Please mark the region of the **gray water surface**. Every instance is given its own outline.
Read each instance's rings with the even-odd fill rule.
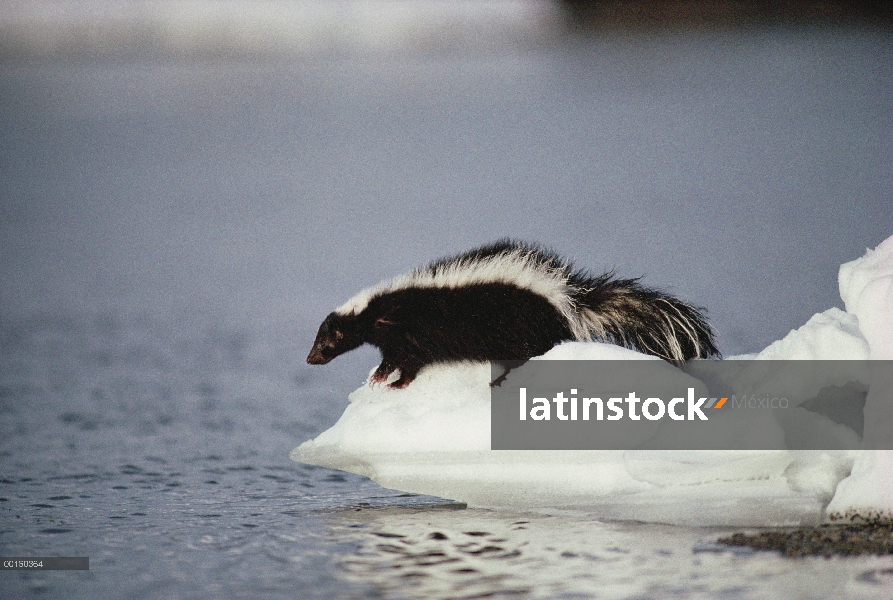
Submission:
[[[295,441],[313,436],[340,416],[348,390],[359,383],[336,372],[294,368],[292,337],[183,318],[169,322],[101,316],[59,320],[35,319],[2,328],[0,368],[0,556],[89,556],[90,571],[0,572],[0,596],[7,598],[43,597],[136,598],[475,598],[483,597],[560,598],[886,598],[893,587],[893,557],[787,559],[773,553],[756,553],[717,546],[714,541],[732,530],[602,522],[595,516],[575,513],[535,514],[468,509],[449,500],[385,490],[363,477],[294,463],[286,458]]]
[[[159,313],[198,306],[233,319],[298,324],[309,329],[359,289],[449,253],[506,235],[545,243],[597,272],[615,267],[621,276],[639,277],[708,310],[726,356],[759,350],[821,311],[839,304],[836,269],[893,233],[893,36],[886,31],[769,30],[584,38],[524,52],[354,57],[312,61],[125,61],[10,63],[0,66],[0,313],[143,310]]]

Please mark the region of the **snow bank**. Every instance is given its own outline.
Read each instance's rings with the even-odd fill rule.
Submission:
[[[874,250],[868,250],[864,257],[842,265],[839,272],[839,289],[847,311],[854,315],[867,342],[871,360],[893,360],[893,237],[889,237]],[[879,515],[893,519],[893,451],[867,450],[859,453],[850,476],[842,481],[827,509],[828,515]],[[890,439],[893,433],[887,425],[893,418],[893,381],[889,368],[873,374],[872,386],[866,399],[864,440],[867,446],[891,448]]]
[[[771,525],[817,523],[832,512],[893,513],[893,451],[490,451],[490,370],[487,364],[454,364],[426,368],[408,388],[401,390],[365,385],[349,396],[351,402],[335,426],[291,452],[292,460],[363,474],[386,487],[454,499],[472,506],[520,509],[582,509],[603,518],[706,525]],[[763,359],[893,359],[893,236],[864,257],[840,267],[840,290],[847,312],[834,308],[814,316],[804,325],[760,352],[751,368],[759,368]],[[552,349],[540,359],[615,360],[651,360],[655,358],[612,345],[597,343],[567,343]],[[873,382],[865,407],[865,440],[879,440],[891,434],[873,425],[893,422],[893,382],[877,385]]]

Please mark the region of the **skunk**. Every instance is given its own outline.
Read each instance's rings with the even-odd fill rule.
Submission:
[[[557,344],[568,340],[608,342],[650,354],[678,364],[690,359],[719,356],[713,334],[701,310],[664,293],[641,286],[636,279],[616,279],[612,271],[595,277],[541,246],[506,239],[444,259],[362,291],[324,318],[306,362],[320,365],[367,342],[381,350],[382,361],[371,378],[372,384],[385,382],[397,368],[400,376],[389,386],[402,389],[414,380],[421,368],[431,363],[455,361],[522,361],[543,354]]]

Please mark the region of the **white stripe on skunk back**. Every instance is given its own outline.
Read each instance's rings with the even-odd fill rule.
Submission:
[[[548,257],[536,247],[512,243],[505,250],[488,256],[479,257],[473,255],[475,251],[448,259],[441,260],[363,290],[334,311],[339,315],[356,314],[365,309],[372,297],[406,288],[457,288],[486,283],[506,283],[528,290],[546,298],[568,321],[575,338],[582,341],[590,339],[589,331],[572,299],[578,289],[570,282],[571,266],[556,256]]]

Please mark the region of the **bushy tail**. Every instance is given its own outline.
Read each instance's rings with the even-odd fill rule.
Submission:
[[[613,279],[610,273],[599,278],[589,279],[578,287],[579,291],[574,297],[582,329],[588,332],[590,339],[599,339],[660,357],[678,364],[694,358],[720,357],[711,328],[701,310],[663,293],[643,287],[634,279]]]

